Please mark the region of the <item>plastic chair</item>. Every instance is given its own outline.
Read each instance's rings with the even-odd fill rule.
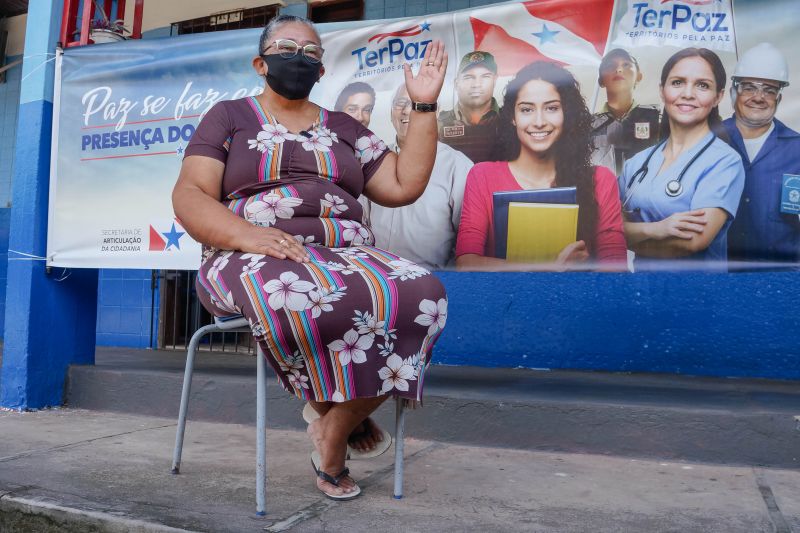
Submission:
[[[195,354],[200,341],[207,334],[217,332],[250,332],[249,323],[245,317],[236,316],[227,318],[215,317],[215,323],[199,328],[192,337],[188,347],[173,457],[171,473],[177,476],[180,472],[181,458]],[[257,419],[256,486],[256,516],[266,515],[266,376],[264,355],[259,345],[257,345]],[[395,463],[393,497],[400,500],[403,496],[405,404],[401,398],[396,398],[395,445]]]

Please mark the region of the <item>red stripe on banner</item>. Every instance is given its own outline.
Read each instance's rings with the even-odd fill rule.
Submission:
[[[164,118],[153,119],[138,121],[131,122],[127,122],[126,125],[132,125],[139,124],[162,121],[171,120],[180,120],[192,118],[196,118],[201,116],[199,113],[194,115],[187,115],[180,118],[176,119],[172,117]],[[95,129],[99,128],[116,127],[116,124],[107,124],[103,125],[91,126],[82,127],[81,130]]]
[[[534,61],[541,60],[548,61],[563,65],[563,64],[544,55],[534,46],[524,41],[511,36],[501,27],[475,18],[469,17],[474,35],[475,49],[493,54],[498,67],[498,76],[510,76],[515,74],[524,66]]]
[[[423,31],[421,30],[415,30],[417,31],[409,32],[401,32],[403,33],[398,32],[397,34],[391,34],[382,36],[378,41],[379,43],[385,38],[389,36],[408,37],[419,35]]]
[[[106,159],[111,159],[124,158],[146,156],[150,156],[172,154],[176,154],[176,151],[168,151],[164,152],[145,153],[139,154],[122,155],[112,156],[108,156],[93,158],[81,158],[80,161],[90,161]]]
[[[610,0],[538,0],[523,3],[529,14],[541,19],[554,21],[593,45],[602,57],[604,53],[610,27],[614,1]]]
[[[379,43],[382,40],[387,37],[398,36],[411,36],[419,34],[422,30],[417,25],[393,32],[377,34],[369,38],[367,42],[371,42],[377,39]],[[417,29],[416,33],[408,33],[413,31]]]
[[[152,225],[150,225],[149,238],[149,251],[165,251],[166,243],[161,236],[158,231],[155,230]]]

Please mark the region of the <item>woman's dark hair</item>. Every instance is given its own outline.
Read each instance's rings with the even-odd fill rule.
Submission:
[[[660,83],[663,88],[671,71],[678,62],[684,59],[694,57],[699,57],[707,62],[712,70],[715,82],[717,94],[725,89],[726,83],[726,74],[725,69],[718,55],[709,49],[689,47],[681,50],[672,55],[663,66],[661,74]],[[718,136],[727,139],[727,135],[725,131],[717,105],[711,111],[707,118],[710,129]],[[661,139],[667,139],[670,134],[669,118],[666,112],[664,112],[661,119],[660,132]]]
[[[523,86],[533,80],[541,80],[552,84],[559,94],[564,117],[562,132],[551,149],[555,163],[556,175],[554,186],[559,187],[576,186],[579,207],[578,240],[584,240],[590,252],[594,253],[598,208],[595,196],[594,177],[594,170],[590,163],[592,145],[590,136],[592,117],[581,94],[579,84],[571,73],[556,63],[545,61],[537,61],[522,68],[506,86],[501,116],[500,137],[504,152],[503,159],[509,161],[519,157],[521,146],[513,122],[518,95]]]
[[[353,82],[344,87],[344,88],[339,95],[334,106],[334,111],[343,111],[347,101],[352,95],[363,93],[369,94],[374,102],[376,97],[374,89],[369,84],[362,82]]]

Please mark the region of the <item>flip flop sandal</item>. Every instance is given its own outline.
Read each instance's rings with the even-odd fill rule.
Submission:
[[[383,438],[381,441],[375,443],[375,447],[370,450],[362,451],[348,445],[347,450],[347,459],[352,459],[357,460],[374,458],[379,456],[386,452],[392,445],[392,436],[388,431],[381,429]],[[319,419],[319,414],[313,409],[309,403],[306,403],[302,412],[303,419],[309,424],[314,420]],[[350,436],[357,438],[367,434],[369,430]]]
[[[312,467],[319,478],[339,488],[342,479],[349,476],[349,468],[345,467],[337,476],[333,476],[319,469],[318,466],[320,459],[318,452],[312,452],[311,459]],[[356,484],[355,491],[339,495],[330,494],[321,489],[319,489],[326,497],[333,500],[342,501],[351,500],[361,495],[361,488]]]

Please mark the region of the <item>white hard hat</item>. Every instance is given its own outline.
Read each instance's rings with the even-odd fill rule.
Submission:
[[[734,79],[739,78],[758,78],[777,81],[786,86],[789,86],[788,65],[783,53],[770,43],[763,42],[758,44],[744,53],[737,64],[733,76]]]

